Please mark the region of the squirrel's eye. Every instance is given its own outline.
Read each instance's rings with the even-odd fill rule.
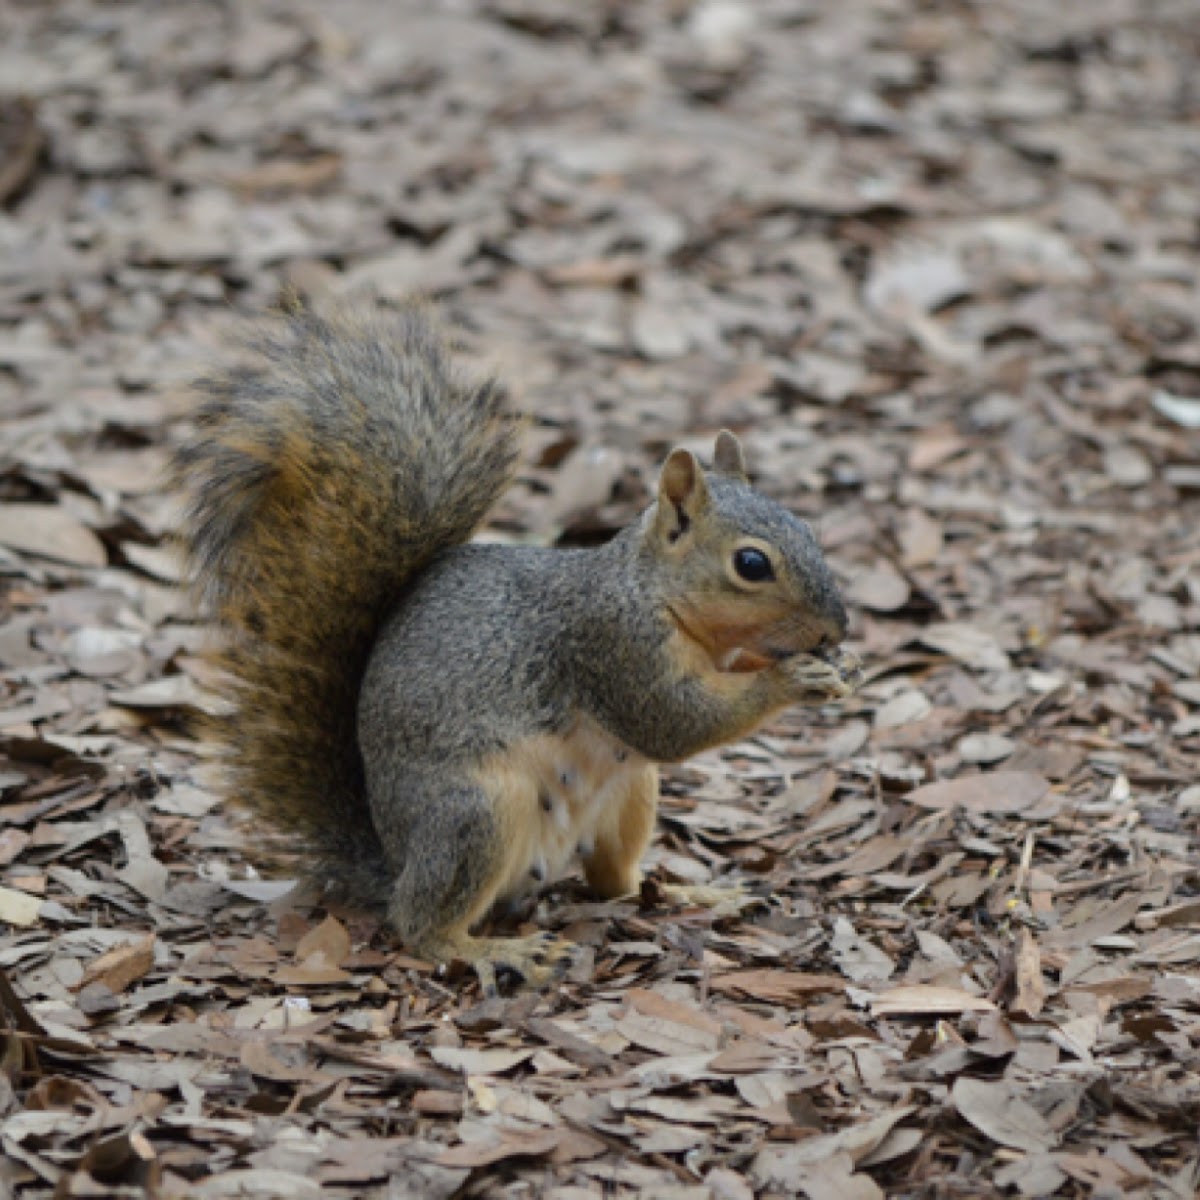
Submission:
[[[743,579],[750,582],[764,582],[774,578],[774,572],[769,559],[763,551],[753,548],[741,548],[735,552],[733,557],[734,567],[738,575]]]

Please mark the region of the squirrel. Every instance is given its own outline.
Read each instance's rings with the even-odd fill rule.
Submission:
[[[243,357],[199,380],[194,427],[174,456],[176,479],[187,499],[181,532],[196,597],[222,635],[215,656],[230,690],[230,711],[215,730],[230,768],[229,790],[254,812],[299,836],[314,857],[314,874],[353,905],[381,910],[409,950],[432,961],[464,960],[473,966],[487,995],[496,995],[498,972],[512,971],[529,987],[549,984],[573,961],[573,945],[549,934],[510,938],[477,936],[474,929],[492,909],[537,890],[579,857],[590,889],[607,899],[637,892],[658,801],[658,766],[743,737],[787,705],[847,695],[858,678],[857,659],[841,648],[848,619],[832,575],[808,525],[751,487],[739,440],[721,431],[708,468],[689,449],[673,449],[662,468],[656,499],[635,523],[602,546],[588,550],[469,542],[515,474],[523,428],[495,379],[470,379],[459,369],[435,313],[418,303],[381,311],[362,302],[319,310],[295,300],[242,338]]]

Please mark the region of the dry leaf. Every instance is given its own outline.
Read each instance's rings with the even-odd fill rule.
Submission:
[[[19,927],[27,927],[36,924],[43,904],[42,899],[24,892],[0,886],[0,920]]]
[[[910,597],[910,586],[903,576],[887,563],[881,563],[869,571],[856,577],[849,587],[849,597],[853,603],[880,612],[892,612],[903,607]]]
[[[319,925],[307,932],[296,945],[294,953],[298,962],[305,962],[319,958],[329,965],[340,966],[349,958],[352,948],[350,936],[343,924],[331,915]]]
[[[976,812],[999,814],[1019,813],[1035,806],[1049,791],[1049,782],[1033,772],[1000,771],[963,776],[919,787],[908,793],[904,799],[923,808],[943,810],[959,807]]]
[[[951,1094],[954,1104],[962,1116],[992,1140],[1002,1145],[1032,1153],[1050,1149],[1058,1143],[1058,1137],[1047,1125],[1045,1118],[1011,1085],[1005,1082],[989,1082],[963,1077],[955,1082]]]
[[[31,555],[82,567],[102,567],[108,561],[104,545],[94,533],[64,509],[46,505],[8,503],[0,505],[0,544]]]
[[[965,665],[983,671],[1003,671],[1011,666],[1009,658],[991,633],[980,627],[961,622],[944,622],[924,628],[920,634],[920,642],[932,649],[941,651]]]
[[[783,1003],[794,1002],[808,996],[825,992],[841,992],[845,987],[845,981],[837,976],[767,969],[751,969],[725,973],[713,977],[709,984],[715,991],[744,996],[771,1003]]]
[[[768,1146],[757,1154],[750,1169],[754,1179],[761,1187],[785,1189],[797,1170],[803,1170],[828,1162],[836,1156],[844,1156],[848,1164],[855,1164],[875,1150],[898,1123],[914,1111],[913,1106],[904,1106],[887,1112],[835,1133],[812,1137],[786,1147]]]
[[[510,1049],[502,1048],[482,1049],[442,1046],[435,1046],[430,1049],[430,1056],[440,1065],[460,1071],[469,1076],[488,1076],[506,1073],[532,1057],[533,1050],[528,1048]]]
[[[77,986],[81,988],[94,983],[101,983],[118,996],[133,983],[145,976],[153,966],[154,958],[155,935],[151,933],[138,941],[115,947],[100,956],[89,964]]]
[[[1013,1010],[1035,1019],[1041,1012],[1045,1002],[1046,988],[1041,968],[1041,954],[1035,938],[1029,929],[1023,926],[1017,932],[1015,955],[1016,995],[1012,1003]]]
[[[519,1133],[506,1131],[498,1140],[459,1144],[439,1155],[436,1161],[442,1166],[480,1168],[510,1158],[531,1156],[538,1157],[550,1154],[558,1146],[562,1136],[558,1130],[542,1130]]]
[[[1017,747],[1011,739],[999,734],[987,734],[981,733],[968,735],[960,740],[957,746],[958,753],[964,762],[975,764],[989,764],[1000,761],[1010,756]]]
[[[985,997],[975,996],[959,988],[937,985],[914,984],[900,986],[879,994],[871,1002],[872,1013],[879,1016],[906,1014],[922,1015],[996,1011],[996,1005]]]

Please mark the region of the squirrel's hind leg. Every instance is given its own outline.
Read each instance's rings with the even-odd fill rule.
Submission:
[[[505,970],[517,974],[527,987],[546,986],[561,976],[573,961],[574,945],[549,933],[522,938],[475,937],[469,930],[489,912],[512,873],[514,850],[504,812],[498,810],[495,797],[471,783],[449,783],[411,776],[403,780],[407,812],[420,814],[402,830],[381,830],[399,868],[389,903],[389,921],[402,940],[415,953],[437,963],[460,959],[472,964],[487,995],[497,994],[497,972]]]
[[[640,861],[652,837],[656,818],[658,798],[658,768],[651,763],[630,774],[623,794],[614,798],[597,827],[592,851],[582,856],[587,883],[595,893],[604,898],[615,898],[637,894],[641,881]]]
[[[627,792],[613,806],[611,812],[598,829],[594,849],[583,861],[586,877],[591,889],[606,899],[638,895],[641,882],[640,860],[653,834],[658,800],[658,769],[652,763],[631,777]],[[739,911],[755,900],[738,886],[684,885],[660,884],[659,891],[669,903],[687,907],[709,907],[721,914]]]

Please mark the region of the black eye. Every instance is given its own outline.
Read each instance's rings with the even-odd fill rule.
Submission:
[[[770,561],[765,553],[755,548],[741,548],[734,553],[733,560],[736,572],[743,579],[750,582],[761,582],[770,580],[774,578],[774,573]]]

